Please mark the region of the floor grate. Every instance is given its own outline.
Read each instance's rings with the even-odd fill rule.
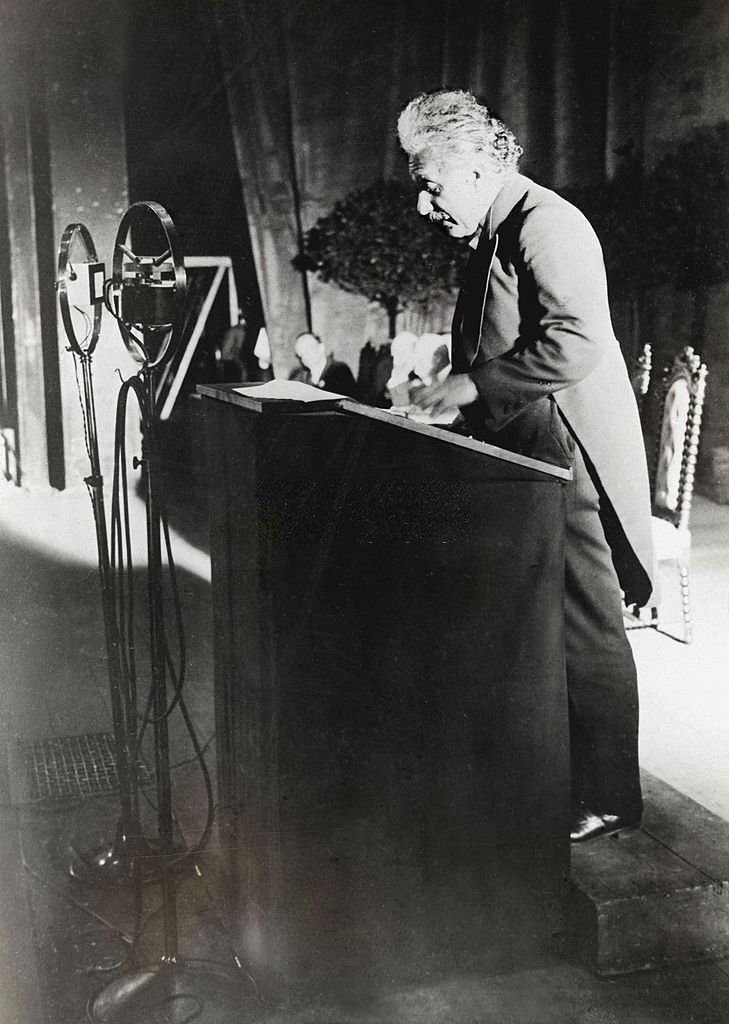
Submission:
[[[119,789],[114,737],[112,733],[101,732],[75,736],[51,738],[21,743],[21,755],[26,765],[26,776],[30,791],[30,799],[54,799],[110,793]],[[139,758],[137,765],[137,776],[139,785],[144,786],[153,783],[153,776],[145,763]]]

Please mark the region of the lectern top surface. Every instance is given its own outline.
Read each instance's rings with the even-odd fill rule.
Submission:
[[[572,479],[571,470],[468,437],[448,429],[410,419],[401,414],[369,406],[307,385],[305,395],[288,386],[295,382],[279,381],[275,391],[260,384],[239,386],[228,384],[197,385],[199,395],[241,407],[260,414],[298,414],[336,413],[365,417],[387,425],[394,429],[409,431],[449,444],[474,451],[513,465],[564,481]]]
[[[564,468],[459,434],[449,429],[417,421],[402,415],[393,413],[386,409],[381,409],[364,405],[350,399],[343,399],[338,405],[339,410],[384,422],[399,428],[428,436],[441,441],[482,453],[525,468],[532,469],[565,481],[572,479],[571,469]]]
[[[231,384],[202,384],[197,386],[196,390],[198,394],[251,409],[257,412],[291,412],[338,408],[343,396],[299,381],[274,380],[267,382],[246,383],[241,385]]]

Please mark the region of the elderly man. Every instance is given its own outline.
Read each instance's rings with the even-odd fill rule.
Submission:
[[[318,335],[308,332],[298,334],[294,344],[294,351],[303,370],[293,372],[291,376],[331,392],[352,398],[356,397],[357,388],[355,379],[348,365],[333,358]]]
[[[652,562],[647,474],[637,409],[624,361],[612,328],[602,252],[592,227],[573,205],[518,172],[521,149],[511,131],[467,91],[442,91],[414,98],[401,113],[397,130],[418,190],[417,211],[472,249],[452,328],[452,372],[445,381],[414,391],[413,402],[433,412],[457,404],[473,437],[573,468],[566,508],[565,595],[565,647],[570,722],[573,843],[641,823],[642,805],[638,760],[638,704],[635,666],[623,626],[622,599],[640,605],[650,598]]]

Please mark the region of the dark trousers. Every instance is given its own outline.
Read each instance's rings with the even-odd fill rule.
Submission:
[[[629,820],[639,820],[642,808],[638,758],[638,702],[636,668],[624,628],[621,590],[601,519],[601,497],[594,484],[581,453],[553,398],[533,402],[503,429],[490,433],[479,426],[479,404],[464,409],[468,427],[475,436],[513,451],[524,452],[558,465],[572,465],[574,479],[568,484],[565,547],[565,640],[567,689],[569,698],[572,798],[574,805],[583,804],[594,812],[616,814]]]
[[[574,479],[568,487],[566,523],[565,629],[566,667],[570,717],[572,800],[595,812],[616,814],[638,821],[642,810],[638,757],[638,701],[636,667],[624,628],[621,590],[600,519],[600,498],[578,447],[574,459]]]

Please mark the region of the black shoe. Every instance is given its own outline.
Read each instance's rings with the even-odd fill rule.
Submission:
[[[570,830],[570,842],[575,843],[582,842],[603,834],[604,834],[605,824],[601,816],[595,814],[583,806],[574,813]]]
[[[578,843],[602,836],[610,835],[625,829],[634,829],[640,826],[640,819],[636,820],[611,814],[598,815],[583,807],[576,811],[571,824],[570,839],[571,843]]]

